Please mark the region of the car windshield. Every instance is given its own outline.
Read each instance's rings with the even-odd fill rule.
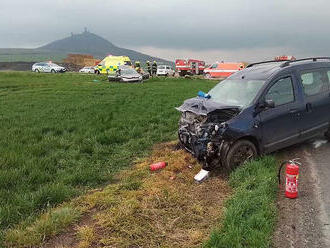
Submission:
[[[253,100],[265,82],[264,80],[257,80],[235,79],[226,79],[218,84],[212,89],[208,93],[213,101],[223,104],[227,105],[231,105],[243,107],[249,105]]]
[[[133,69],[127,68],[125,69],[121,69],[120,73],[122,74],[120,75],[135,75],[133,76],[140,75]]]
[[[166,69],[166,66],[162,65],[158,66],[158,69]]]
[[[50,64],[49,65],[49,66],[54,67],[58,67],[58,65],[53,63],[52,63]]]

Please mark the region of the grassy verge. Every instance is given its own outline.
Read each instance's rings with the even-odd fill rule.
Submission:
[[[36,217],[46,209],[54,207],[98,186],[111,182],[112,175],[119,170],[130,165],[135,158],[146,156],[153,144],[175,138],[179,114],[173,107],[180,105],[184,99],[195,96],[199,89],[206,91],[216,84],[205,80],[173,79],[169,78],[153,79],[142,84],[109,84],[104,78],[93,75],[65,74],[42,74],[11,72],[1,72],[0,77],[0,239],[3,231],[24,220],[25,223],[33,223]],[[96,83],[94,79],[101,80]]]
[[[177,148],[177,143],[173,142],[155,146],[151,156],[136,163],[132,168],[119,172],[116,176],[116,183],[112,183],[100,191],[91,192],[76,199],[70,203],[52,210],[44,215],[31,225],[18,227],[10,230],[6,233],[6,246],[11,247],[34,247],[40,245],[44,239],[54,247],[161,247],[198,247],[207,238],[213,226],[218,222],[221,215],[223,202],[230,196],[231,191],[226,179],[219,176],[211,178],[202,184],[195,184],[193,177],[200,169],[201,165],[189,153]],[[168,161],[168,166],[160,171],[150,173],[149,164],[156,161]],[[58,236],[53,239],[49,239],[75,221],[79,214],[84,216],[77,223]],[[67,236],[76,238],[69,243],[65,242]]]
[[[212,233],[210,238],[204,247],[220,247],[270,247],[272,234],[274,229],[277,213],[276,204],[277,182],[276,177],[277,169],[275,157],[265,157],[264,158],[254,161],[239,168],[230,175],[230,184],[233,188],[234,192],[232,197],[227,201],[223,220],[220,227]]]

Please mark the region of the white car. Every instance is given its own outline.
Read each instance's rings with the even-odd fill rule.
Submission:
[[[168,75],[174,76],[175,72],[172,67],[171,67],[167,65],[159,65],[157,68],[157,76],[170,76]]]
[[[92,73],[95,73],[95,71],[94,67],[84,67],[78,71],[81,73],[90,73],[88,74]]]
[[[33,72],[38,72],[38,73],[42,72],[51,73],[62,73],[66,72],[66,68],[63,67],[51,62],[39,62],[41,63],[37,63],[33,64],[32,69]]]

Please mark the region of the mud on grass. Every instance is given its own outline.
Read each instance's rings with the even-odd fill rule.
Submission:
[[[172,142],[156,146],[150,157],[142,161],[137,162],[133,168],[122,172],[117,175],[118,182],[107,186],[104,190],[80,197],[76,204],[81,208],[93,210],[85,212],[85,217],[88,221],[83,221],[77,224],[68,231],[46,242],[42,247],[171,247],[193,247],[200,246],[209,236],[212,229],[220,223],[223,202],[230,194],[230,189],[225,178],[219,176],[213,177],[201,184],[195,183],[193,177],[200,169],[200,165],[191,155],[180,149],[176,149],[177,144]],[[169,166],[159,172],[149,172],[150,162],[167,161]]]

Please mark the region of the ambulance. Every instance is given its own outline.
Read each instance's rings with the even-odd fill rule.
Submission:
[[[132,64],[130,58],[126,56],[115,56],[109,55],[103,59],[94,69],[96,74],[113,74],[117,71],[119,66],[125,65],[128,66],[132,66]]]
[[[245,65],[243,63],[231,62],[219,62],[212,64],[212,65],[204,70],[204,76],[207,78],[225,78],[236,72],[241,70],[244,69]]]

